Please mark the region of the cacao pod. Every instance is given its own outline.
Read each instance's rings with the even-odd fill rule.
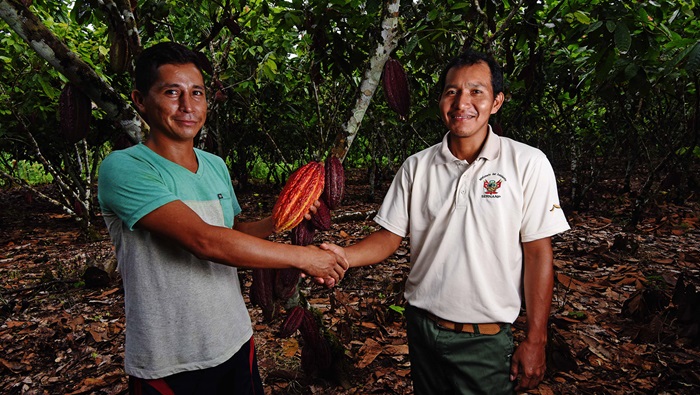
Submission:
[[[252,281],[250,298],[252,303],[261,307],[265,319],[269,321],[275,316],[276,306],[274,299],[274,290],[275,274],[273,269],[265,269],[257,268],[252,270]]]
[[[338,208],[344,196],[345,188],[345,177],[343,165],[338,157],[334,156],[331,156],[325,160],[325,177],[323,199],[331,210]]]
[[[304,308],[300,306],[295,306],[289,310],[288,310],[286,319],[282,325],[278,334],[279,337],[284,338],[291,336],[297,329],[299,329],[304,319]]]
[[[131,60],[129,44],[126,35],[122,34],[116,34],[111,42],[109,54],[110,58],[110,68],[115,73],[122,73],[127,71]]]
[[[324,201],[325,200],[321,198],[319,207],[317,207],[316,213],[312,216],[311,223],[315,228],[324,231],[331,229],[331,218],[330,209]]]
[[[300,327],[301,334],[303,339],[309,343],[313,343],[317,341],[321,336],[318,323],[315,317],[311,311],[304,309],[304,318]]]
[[[408,88],[408,82],[406,73],[399,61],[395,59],[391,58],[385,64],[382,79],[385,97],[390,107],[399,115],[400,119],[404,120],[408,117],[410,106],[410,94]]]
[[[287,269],[282,269],[276,270],[274,290],[277,297],[282,300],[286,300],[292,297],[296,290],[301,274],[301,270],[294,268]]]
[[[325,337],[321,336],[311,342],[306,340],[302,348],[301,357],[301,365],[304,372],[307,376],[312,377],[316,376],[326,378],[331,378],[332,368],[333,363],[330,345]]]
[[[89,129],[91,117],[92,103],[88,96],[76,85],[69,82],[64,87],[59,98],[59,106],[60,128],[62,134],[70,144],[78,142],[87,136]]]
[[[291,174],[279,196],[272,211],[272,216],[274,220],[274,226],[277,231],[283,231],[291,229],[301,223],[312,204],[320,197],[323,191],[325,179],[325,169],[323,163],[312,161],[301,167]]]
[[[294,227],[290,233],[290,236],[292,244],[301,246],[305,246],[313,243],[313,241],[316,230],[311,223],[311,221],[305,219]]]

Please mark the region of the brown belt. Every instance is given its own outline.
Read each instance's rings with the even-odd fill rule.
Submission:
[[[503,324],[495,323],[483,323],[479,324],[457,323],[442,319],[428,312],[425,312],[428,318],[436,323],[439,327],[459,333],[473,333],[491,335],[499,333]]]

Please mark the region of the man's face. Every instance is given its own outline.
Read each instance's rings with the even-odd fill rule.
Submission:
[[[479,137],[485,136],[488,130],[488,121],[491,114],[496,114],[503,102],[503,94],[500,93],[494,97],[490,70],[487,64],[482,62],[468,66],[454,67],[447,72],[445,80],[445,86],[439,102],[441,117],[453,137],[464,138],[475,136]]]
[[[132,98],[151,129],[151,133],[156,133],[168,139],[180,141],[192,140],[202,127],[206,119],[207,105],[204,83],[202,74],[194,64],[164,64],[158,68],[159,76],[148,92],[144,93],[137,91],[132,92]]]

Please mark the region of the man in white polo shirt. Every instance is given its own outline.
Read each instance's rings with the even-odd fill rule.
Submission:
[[[441,142],[408,158],[397,173],[375,220],[382,228],[356,244],[345,249],[334,245],[321,246],[346,257],[351,268],[381,262],[395,251],[404,237],[410,236],[411,270],[405,287],[407,331],[415,394],[504,394],[536,387],[544,376],[547,327],[553,289],[553,256],[550,237],[570,228],[560,206],[554,173],[545,155],[539,150],[494,134],[488,123],[490,116],[499,110],[504,100],[501,67],[489,56],[469,50],[449,62],[441,76],[440,114],[448,130]],[[510,326],[518,316],[524,301],[527,314],[526,339],[515,350]]]

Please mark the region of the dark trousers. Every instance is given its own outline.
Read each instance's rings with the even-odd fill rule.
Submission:
[[[492,335],[469,333],[460,333],[442,328],[426,316],[425,312],[409,305],[405,311],[412,378],[416,395],[467,395],[478,394],[493,395],[514,393],[514,383],[510,381],[510,363],[514,347],[512,332],[509,325],[504,325],[499,333]]]
[[[218,366],[200,370],[179,373],[159,379],[150,380],[137,378],[132,376],[129,377],[129,395],[198,395],[203,394],[222,395],[226,394],[245,395],[264,395],[261,378],[259,374],[253,339],[252,338],[235,354],[227,361]]]

